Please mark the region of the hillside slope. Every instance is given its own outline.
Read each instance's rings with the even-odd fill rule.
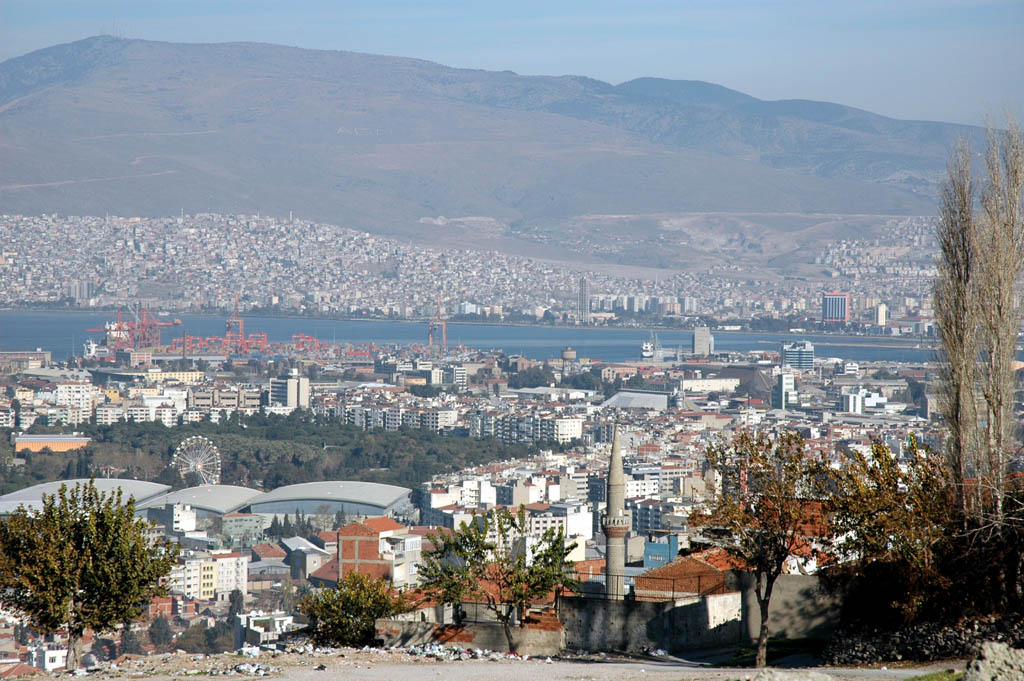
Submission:
[[[523,233],[558,229],[562,221],[593,214],[680,214],[715,211],[815,214],[923,214],[934,212],[932,196],[951,140],[976,129],[940,123],[898,121],[840,105],[793,100],[768,103],[708,82],[641,79],[617,85],[574,76],[550,77],[451,68],[420,60],[255,44],[171,44],[100,36],[41,50],[0,64],[0,212],[158,215],[206,211],[287,213],[405,237],[471,239],[513,244]],[[421,219],[441,216],[491,216],[497,226],[493,234],[465,234]]]

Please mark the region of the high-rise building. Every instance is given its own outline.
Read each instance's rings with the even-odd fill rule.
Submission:
[[[888,322],[888,309],[886,303],[881,303],[876,307],[875,314],[875,324],[879,326],[885,326]]]
[[[589,282],[585,276],[581,276],[579,280],[579,285],[577,307],[577,317],[580,324],[589,324],[591,321],[591,312]]]
[[[709,327],[695,327],[693,333],[692,354],[700,356],[706,356],[714,354],[714,337],[710,332]]]
[[[789,372],[783,372],[778,375],[776,386],[772,389],[772,408],[783,409],[798,403],[798,395],[795,385],[795,375]]]
[[[822,322],[835,322],[848,323],[850,320],[850,293],[835,292],[822,292]]]
[[[804,370],[812,370],[814,367],[814,346],[808,341],[801,341],[782,345],[781,353],[781,362],[782,366],[803,371]]]
[[[270,404],[294,408],[310,408],[310,390],[309,379],[305,377],[292,376],[270,379]]]

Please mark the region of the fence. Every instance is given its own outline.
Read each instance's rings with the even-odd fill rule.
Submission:
[[[672,601],[700,595],[719,595],[730,591],[726,586],[724,573],[710,573],[679,577],[625,576],[626,599],[642,601]],[[608,599],[607,593],[603,590],[585,590],[577,595],[585,598]]]

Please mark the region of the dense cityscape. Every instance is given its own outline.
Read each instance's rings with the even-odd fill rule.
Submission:
[[[394,3],[82,2],[0,2],[0,679],[176,680],[196,676],[407,681],[1005,681],[1024,679],[1024,170],[1023,3]]]
[[[850,289],[852,319],[869,321],[881,302],[896,316],[930,310],[935,247],[933,221],[928,218],[895,219],[885,228],[885,239],[835,241],[815,258],[821,277],[813,280],[780,276],[749,279],[736,267],[713,266],[705,271],[671,272],[665,277],[639,279],[610,276],[599,266],[592,269],[490,252],[426,248],[333,225],[256,216],[227,216],[210,214],[163,219],[106,217],[0,216],[0,306],[60,306],[118,308],[131,304],[172,311],[232,310],[237,298],[239,309],[322,316],[432,317],[439,304],[447,316],[469,319],[540,321],[546,318],[578,323],[578,281],[581,276],[589,280],[591,323],[609,323],[626,313],[671,321],[682,316],[708,315],[719,319],[815,317],[822,289]]]

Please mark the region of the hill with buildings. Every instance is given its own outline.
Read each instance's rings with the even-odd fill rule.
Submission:
[[[845,224],[843,216],[856,217],[849,229],[863,230],[863,216],[934,214],[934,188],[953,140],[978,130],[952,124],[896,120],[836,104],[798,100],[764,101],[711,83],[644,78],[617,85],[575,76],[547,77],[451,68],[427,61],[336,51],[319,51],[263,44],[173,44],[100,36],[48,48],[0,63],[0,213],[163,215],[200,212],[289,214],[414,239],[480,245],[557,257],[636,261],[621,253],[592,252],[578,243],[630,232],[652,243],[688,218],[687,228],[738,234],[742,245],[771,233],[776,257],[793,243],[806,243],[807,224]]]

